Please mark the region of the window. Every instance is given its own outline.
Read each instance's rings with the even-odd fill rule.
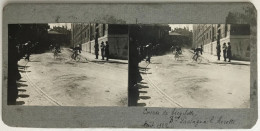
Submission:
[[[106,24],[103,24],[103,36],[105,36]]]

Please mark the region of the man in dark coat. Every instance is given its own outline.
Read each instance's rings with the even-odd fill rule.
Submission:
[[[230,42],[228,42],[227,53],[227,58],[230,60],[227,62],[231,62],[231,56],[232,58],[231,51],[231,47]]]
[[[216,48],[217,52],[218,60],[220,60],[221,47],[219,42],[217,42],[217,44]]]
[[[105,46],[103,41],[102,41],[100,46],[101,50],[102,61],[103,59],[104,61],[105,51]]]
[[[26,55],[25,60],[29,60],[27,61],[31,60],[29,59],[31,54],[32,49],[31,45],[31,41],[27,41],[29,42],[25,43],[25,51]]]
[[[109,46],[108,41],[106,41],[105,50],[106,59],[108,62],[109,58]]]
[[[95,50],[96,59],[98,59],[98,58],[99,52],[98,54],[99,50],[99,46],[97,42],[96,42],[94,46]]]
[[[226,61],[227,55],[226,57],[227,48],[226,43],[224,43],[222,49],[223,47],[223,53],[224,61]]]

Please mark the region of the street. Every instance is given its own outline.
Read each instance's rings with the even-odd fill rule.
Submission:
[[[68,48],[63,48],[59,54],[58,58],[54,59],[53,53],[49,52],[40,54],[33,54],[28,62],[22,59],[18,62],[19,66],[19,70],[22,76],[22,78],[18,83],[19,98],[17,100],[17,105],[33,105],[50,106],[54,105],[59,106],[127,106],[127,66],[128,68],[127,60],[124,61],[127,63],[123,63],[112,61],[92,60],[82,57],[80,61],[76,61],[70,58],[71,52]],[[89,53],[89,57],[93,57],[95,56]]]
[[[156,107],[165,107],[188,108],[250,108],[250,64],[229,63],[222,60],[217,62],[217,57],[212,60],[202,59],[202,63],[198,63],[191,60],[192,54],[189,50],[185,49],[179,59],[180,60],[175,60],[172,53],[160,56],[155,56],[151,58],[151,63],[143,61],[139,64],[141,75],[143,79],[139,84],[139,97],[138,104],[139,106]]]

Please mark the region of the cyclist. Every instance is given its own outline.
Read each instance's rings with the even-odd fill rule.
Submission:
[[[178,46],[176,47],[176,51],[178,54],[182,54],[182,50],[180,46]]]
[[[194,56],[191,58],[194,59],[196,62],[199,56],[199,52],[201,52],[201,48],[198,48],[194,49]]]
[[[54,47],[54,57],[57,57],[58,55],[59,52],[60,54],[60,49],[59,48],[56,44]]]
[[[75,61],[76,59],[79,54],[80,52],[81,54],[81,49],[78,44],[73,50],[73,52],[72,57]]]

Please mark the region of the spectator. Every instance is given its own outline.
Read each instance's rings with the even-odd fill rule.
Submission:
[[[217,42],[216,50],[217,52],[218,60],[220,60],[221,47],[219,42]]]
[[[29,40],[26,44],[25,42],[25,53],[26,55],[25,60],[28,60],[28,62],[31,54],[31,50],[32,46],[31,48],[31,43]]]
[[[228,56],[226,56],[227,50],[226,42],[225,44],[224,42],[222,49],[223,47],[223,53],[224,61],[226,61],[226,57]]]
[[[100,46],[101,50],[102,60],[104,60],[105,52],[105,46],[103,41],[102,41]]]
[[[109,46],[108,41],[106,41],[105,50],[106,59],[108,62],[109,58]]]
[[[231,46],[229,41],[228,43],[227,52],[227,56],[229,60],[228,62],[231,62],[231,56],[232,58],[231,50]]]
[[[98,58],[99,52],[98,54],[99,50],[99,46],[97,42],[96,41],[95,46],[94,44],[96,58],[94,59],[98,59]]]

